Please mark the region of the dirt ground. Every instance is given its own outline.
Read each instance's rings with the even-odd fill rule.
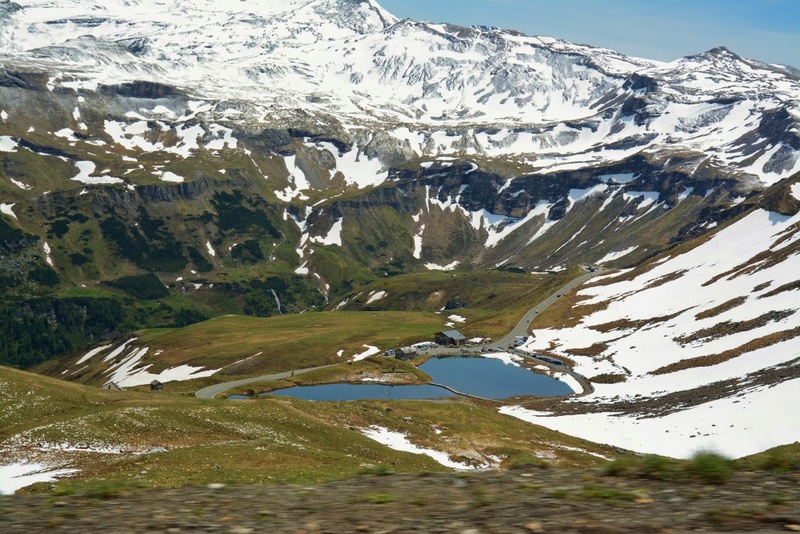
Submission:
[[[84,533],[182,532],[269,533],[406,533],[413,532],[470,534],[552,532],[573,533],[776,532],[800,532],[800,472],[782,473],[739,471],[726,483],[670,482],[628,477],[612,477],[599,470],[582,471],[532,467],[496,473],[409,475],[363,475],[357,478],[319,485],[227,486],[222,484],[180,489],[133,489],[99,488],[83,495],[58,495],[51,493],[0,497],[0,532],[9,533],[79,532]]]

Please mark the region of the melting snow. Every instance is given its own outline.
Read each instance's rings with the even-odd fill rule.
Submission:
[[[57,137],[66,138],[66,139],[75,140],[74,133],[75,133],[72,129],[68,128],[64,128],[55,132],[54,133]]]
[[[111,366],[111,373],[107,382],[113,382],[122,387],[129,387],[148,384],[155,380],[162,382],[181,381],[207,377],[216,373],[220,369],[206,370],[202,367],[182,365],[166,369],[158,373],[152,373],[148,371],[152,364],[141,366],[140,362],[143,356],[148,352],[148,347],[135,349],[120,361]],[[129,340],[121,348],[133,340]],[[107,356],[104,361],[108,360]]]
[[[361,353],[354,355],[351,359],[351,361],[360,361],[377,354],[380,353],[380,349],[376,347],[364,344],[364,348],[368,349]]]
[[[796,183],[791,186],[791,192],[794,197],[799,200],[800,200],[800,182]]]
[[[77,361],[75,365],[79,365],[86,362],[94,356],[107,349],[113,345],[109,344],[108,345],[104,345],[93,349],[88,352],[82,357]]]
[[[361,429],[361,432],[366,436],[394,450],[426,455],[432,458],[443,466],[456,470],[463,471],[477,469],[467,464],[456,462],[450,459],[448,454],[443,452],[419,447],[410,442],[405,434],[374,425],[373,427]]]
[[[638,198],[643,197],[642,201],[637,207],[637,209],[641,209],[649,206],[657,202],[659,197],[659,192],[648,192],[630,191],[622,194],[627,202]]]
[[[499,360],[507,365],[511,365],[516,367],[520,367],[520,363],[524,361],[522,357],[517,355],[505,352],[493,353],[495,352],[491,352],[480,355],[485,358]]]
[[[568,416],[551,416],[546,413],[536,412],[517,406],[502,407],[500,412],[537,424],[575,436],[632,450],[678,458],[687,458],[700,450],[712,450],[737,458],[796,441],[800,436],[794,423],[800,420],[800,380],[796,379],[778,385],[749,392],[746,396],[720,399],[660,417],[646,418],[609,413],[583,414]]]
[[[310,241],[325,245],[333,245],[342,246],[342,237],[343,219],[338,219],[333,225],[331,229],[325,237],[310,237]]]
[[[336,159],[336,171],[341,172],[347,185],[355,185],[361,189],[382,184],[388,177],[388,172],[383,170],[383,166],[378,159],[370,159],[354,144],[349,151],[340,153],[338,148],[333,144],[328,142],[319,142],[317,143],[305,143],[308,147],[329,152]]]
[[[608,181],[613,182],[619,184],[626,183],[635,179],[635,173],[627,173],[625,174],[609,174],[598,176],[597,178],[602,181]]]
[[[12,137],[8,136],[0,136],[0,152],[14,152],[17,150],[18,144]]]
[[[608,345],[597,357],[572,355],[576,372],[589,376],[606,373],[627,374],[627,381],[619,384],[595,384],[595,393],[571,402],[593,404],[592,414],[556,416],[514,408],[506,412],[579,437],[646,452],[684,457],[701,448],[714,448],[728,455],[741,456],[800,439],[800,380],[794,379],[769,387],[749,387],[733,397],[719,399],[688,408],[677,406],[675,412],[661,417],[645,417],[646,412],[625,415],[604,412],[603,406],[628,398],[635,410],[637,397],[653,398],[726,380],[742,380],[744,376],[800,358],[797,338],[750,350],[721,363],[653,375],[654,370],[688,359],[711,356],[738,349],[753,340],[800,328],[800,303],[796,291],[788,290],[766,297],[763,290],[757,297],[752,288],[797,280],[800,258],[796,253],[775,264],[758,264],[759,254],[782,247],[796,235],[800,214],[788,217],[758,209],[719,232],[698,247],[647,266],[631,279],[608,278],[610,284],[585,287],[578,292],[581,305],[605,304],[604,308],[587,315],[576,327],[538,330],[525,346],[529,351],[546,350],[566,355],[573,348]],[[776,311],[787,311],[789,315],[765,321],[745,331],[709,335],[687,340],[683,338],[727,322],[734,323],[754,320]],[[739,298],[744,302],[706,318],[698,315]],[[630,326],[602,327],[627,318]],[[758,265],[759,270],[740,267]]]
[[[635,246],[619,251],[614,251],[610,252],[605,256],[601,259],[596,261],[597,264],[601,264],[608,263],[615,260],[625,256],[631,253],[636,250],[639,246]]]
[[[95,163],[90,161],[78,161],[74,163],[79,172],[71,180],[80,182],[86,184],[114,184],[124,182],[120,178],[104,176],[92,176],[96,168]]]
[[[48,242],[45,241],[43,244],[43,250],[45,254],[45,259],[47,264],[53,267],[54,265],[53,261],[50,255],[51,251],[51,247],[49,246]]]
[[[31,190],[32,186],[26,184],[16,180],[12,178],[10,178],[10,180],[13,184],[21,189],[26,190]]]
[[[0,203],[0,213],[3,213],[15,219],[17,219],[17,217],[15,213],[14,213],[12,209],[15,204],[14,203],[10,204]]]
[[[439,264],[429,263],[425,264],[425,267],[430,270],[434,270],[449,271],[456,269],[460,263],[459,261],[455,261],[450,264],[445,266],[437,265]]]
[[[0,465],[0,495],[9,495],[14,494],[17,490],[38,482],[48,482],[56,480],[58,477],[77,472],[77,470],[71,469],[53,469],[50,467],[42,464],[28,463],[16,463],[8,465]]]
[[[421,259],[422,250],[423,242],[423,236],[426,226],[421,224],[417,234],[413,236],[414,248],[412,253],[413,257],[417,259]],[[414,217],[415,222],[419,222],[420,214]]]
[[[384,291],[376,291],[378,292],[374,292],[370,293],[369,297],[366,303],[364,304],[368,305],[374,302],[376,302],[384,298],[389,294]]]
[[[161,172],[160,177],[161,181],[176,183],[181,183],[185,181],[185,178],[178,175],[170,171],[166,171],[162,173]],[[155,174],[160,174],[156,172]]]

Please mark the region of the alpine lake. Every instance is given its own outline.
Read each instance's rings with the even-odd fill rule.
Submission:
[[[564,396],[575,393],[566,383],[519,366],[509,364],[499,359],[479,357],[433,357],[418,368],[432,377],[432,383],[427,385],[390,385],[378,383],[343,383],[293,387],[264,393],[259,396],[284,396],[317,401],[346,401],[384,399],[411,400],[448,398],[463,395],[496,400],[519,396]],[[232,394],[228,399],[241,400],[251,397]]]

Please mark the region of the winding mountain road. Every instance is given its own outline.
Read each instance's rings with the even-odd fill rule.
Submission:
[[[518,350],[511,350],[504,348],[514,342],[517,336],[524,336],[528,334],[529,325],[536,316],[555,302],[564,294],[593,277],[605,272],[606,268],[599,268],[595,271],[583,274],[563,286],[526,313],[518,323],[509,333],[499,340],[483,346],[483,348],[500,349],[533,360],[538,364],[542,364],[571,375],[582,385],[584,395],[592,391],[591,386],[585,378],[573,372],[567,366],[557,366],[538,359]],[[277,373],[216,384],[202,389],[196,392],[195,397],[203,399],[212,399],[219,394],[230,389],[254,383],[273,380],[279,380],[325,368],[332,367],[339,364],[328,364],[328,365]],[[454,354],[454,348],[438,347],[424,352],[428,355]],[[480,353],[481,347],[474,348],[468,352]]]
[[[221,392],[234,388],[239,387],[253,383],[272,380],[279,380],[321,369],[332,367],[339,364],[329,364],[327,365],[266,375],[216,384],[202,389],[196,392],[195,397],[203,399],[211,399]]]
[[[553,293],[535,307],[528,311],[513,329],[506,336],[488,346],[502,348],[514,342],[517,336],[524,336],[528,334],[529,330],[529,326],[534,318],[545,309],[557,301],[560,297],[591,278],[607,271],[605,268],[598,268],[594,271],[588,272],[574,279]]]

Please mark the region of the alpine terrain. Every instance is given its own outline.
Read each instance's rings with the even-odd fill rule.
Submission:
[[[63,379],[58,382],[10,370],[0,371],[0,467],[29,462],[61,469],[86,469],[86,457],[225,447],[229,440],[267,439],[275,447],[294,443],[322,465],[333,463],[322,434],[341,447],[341,473],[360,466],[358,455],[423,471],[430,468],[384,451],[407,439],[445,455],[445,467],[507,466],[513,451],[580,464],[628,451],[685,458],[704,448],[739,458],[800,439],[800,70],[741,57],[722,46],[668,63],[626,56],[611,50],[486,27],[467,27],[399,19],[371,0],[0,0],[0,364]],[[443,416],[441,404],[353,408],[297,402],[243,408],[189,397],[203,387],[239,378],[271,376],[246,394],[302,382],[365,381],[422,382],[425,375],[411,365],[374,357],[377,353],[432,339],[437,332],[459,327],[469,337],[502,337],[551,294],[555,303],[537,311],[521,346],[495,356],[566,381],[579,394],[567,399],[519,398],[495,405],[467,400]],[[156,379],[178,394],[175,406],[138,391],[99,393],[98,386],[143,389]],[[481,419],[487,426],[441,438],[437,417],[449,418],[451,430]],[[557,447],[557,433],[525,439],[538,425],[570,435]],[[54,411],[30,400],[44,393],[66,407]],[[261,418],[255,411],[277,418],[293,413],[304,428]],[[181,429],[146,438],[140,430],[154,425]],[[575,290],[559,293],[559,288],[584,273],[592,275]],[[65,380],[95,387],[54,393]],[[484,418],[460,417],[472,401]],[[96,415],[82,412],[80,395],[98,409]],[[170,479],[165,485],[199,481]]]

